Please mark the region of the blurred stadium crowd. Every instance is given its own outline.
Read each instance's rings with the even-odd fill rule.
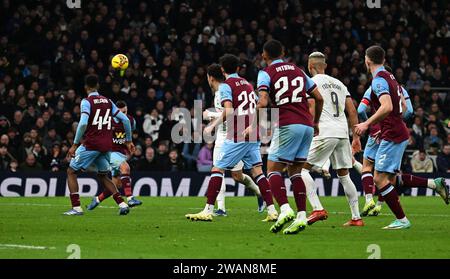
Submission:
[[[404,168],[410,171],[425,172],[450,172],[450,137],[449,133],[450,109],[449,49],[450,43],[450,1],[441,0],[381,0],[381,9],[369,9],[363,0],[276,1],[254,0],[179,1],[141,0],[82,0],[82,9],[68,9],[66,0],[50,1],[0,0],[0,171],[64,170],[68,163],[65,154],[72,142],[80,112],[79,104],[84,96],[83,83],[84,76],[89,73],[97,73],[102,81],[100,93],[115,101],[124,99],[137,122],[134,140],[138,147],[131,159],[131,165],[138,170],[190,170],[205,169],[212,164],[212,144],[172,144],[169,131],[180,119],[170,119],[171,111],[181,107],[191,109],[194,100],[202,100],[206,107],[212,107],[213,98],[206,80],[206,67],[227,52],[237,54],[242,60],[241,75],[254,83],[261,65],[260,53],[264,42],[272,37],[280,40],[286,47],[286,59],[304,67],[309,53],[315,50],[323,51],[328,57],[328,73],[346,83],[357,105],[371,80],[364,66],[364,50],[369,45],[380,44],[387,50],[387,63],[393,68],[395,77],[409,90],[416,114],[408,123],[411,134],[408,156],[404,158]],[[130,58],[130,65],[123,77],[112,71],[109,60],[116,53],[124,53]]]

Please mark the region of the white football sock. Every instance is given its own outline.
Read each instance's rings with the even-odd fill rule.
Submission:
[[[217,199],[217,203],[218,209],[220,209],[224,211],[226,211],[225,206],[225,192],[226,190],[225,179],[222,179],[222,184],[218,195],[216,201]]]
[[[82,206],[80,206],[73,207],[74,210],[78,212],[83,212],[82,208],[80,207]]]
[[[97,195],[95,198],[96,202],[100,203],[101,202],[98,197]]]
[[[309,170],[305,169],[302,169],[301,175],[305,185],[308,200],[314,210],[323,210],[323,207],[317,194],[317,190],[315,186],[315,183],[313,179],[310,174]]]
[[[377,206],[381,206],[383,203],[383,201],[379,201],[378,199],[377,204]]]
[[[302,221],[306,222],[307,218],[306,220],[306,213],[305,211],[301,211],[297,213],[297,215],[296,219]]]
[[[246,174],[243,174],[243,183],[245,186],[246,187],[253,191],[257,196],[261,196],[261,193],[258,186],[255,183],[251,177]]]
[[[338,176],[340,183],[343,185],[344,191],[348,201],[352,215],[352,219],[354,220],[362,218],[360,216],[358,200],[358,196],[356,188],[354,184],[350,178],[349,174],[348,174],[344,176]]]
[[[353,168],[360,174],[362,174],[362,165],[359,161],[355,160],[353,164]]]
[[[274,205],[273,204],[267,207],[268,214],[277,214],[278,212],[276,210]]]
[[[211,214],[213,214],[214,209],[214,205],[206,204],[204,209],[203,212]]]
[[[133,196],[129,196],[128,198],[127,196],[127,201],[129,201],[135,197]]]
[[[129,206],[125,203],[125,202],[121,202],[119,205],[120,208],[125,208]]]
[[[427,183],[428,188],[432,189],[436,189],[436,185],[434,179],[429,179],[428,178]]]
[[[282,212],[286,212],[290,210],[292,210],[289,204],[290,203],[286,203],[282,205],[281,204],[280,211]]]
[[[365,194],[366,203],[370,202],[373,198],[373,194]]]

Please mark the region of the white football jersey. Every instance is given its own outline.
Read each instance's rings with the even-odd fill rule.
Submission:
[[[346,87],[340,80],[324,74],[317,74],[312,79],[316,84],[318,89],[324,100],[323,108],[319,123],[319,135],[316,137],[323,138],[349,138],[348,129],[347,118],[345,114],[345,108],[346,98],[351,96]]]

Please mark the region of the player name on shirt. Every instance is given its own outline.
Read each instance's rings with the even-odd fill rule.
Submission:
[[[277,72],[280,72],[290,70],[295,70],[295,67],[293,65],[285,64],[287,65],[282,65],[278,67],[275,68],[276,73]]]
[[[320,86],[324,89],[331,89],[342,90],[342,87],[339,85],[335,83],[325,83]]]
[[[243,80],[239,80],[235,82],[235,86],[240,87],[238,86],[247,85],[249,84],[246,80],[242,79]]]
[[[106,99],[94,99],[93,102],[95,104],[107,103],[110,102]]]

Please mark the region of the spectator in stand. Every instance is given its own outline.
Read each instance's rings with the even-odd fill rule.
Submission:
[[[171,149],[169,153],[169,159],[163,169],[163,170],[170,171],[182,171],[185,169],[185,165],[182,158],[181,159],[179,155],[177,149]]]
[[[19,170],[19,166],[18,161],[14,159],[14,160],[11,161],[9,167],[9,171],[12,172],[17,172]]]
[[[3,115],[1,115],[0,118],[0,135],[5,134],[6,134],[10,126],[10,124],[8,118]]]
[[[411,163],[412,171],[416,173],[432,173],[433,171],[433,162],[431,158],[428,155],[425,150],[417,150],[419,151],[415,151],[412,155]]]
[[[159,142],[156,153],[157,168],[158,170],[162,170],[166,167],[164,166],[168,166],[169,157],[168,156],[168,143],[164,141],[160,141],[162,142]]]
[[[154,149],[151,147],[147,147],[145,151],[145,155],[143,159],[138,160],[136,166],[136,170],[143,171],[154,171],[158,170],[158,165],[156,160],[155,153]]]
[[[10,166],[11,161],[15,160],[9,153],[6,145],[2,144],[0,144],[0,169],[1,171],[5,171],[9,169],[9,164]]]
[[[416,71],[412,71],[410,74],[409,79],[406,84],[407,89],[410,90],[415,90],[417,91],[422,90],[422,89],[424,85],[424,81],[420,79],[417,72]]]
[[[187,142],[183,143],[182,149],[182,153],[181,154],[183,158],[186,162],[186,168],[189,170],[197,170],[196,166],[197,158],[201,148],[201,144],[200,143],[192,142],[199,136],[198,132],[192,132],[192,137],[189,142]]]
[[[42,171],[43,169],[42,164],[39,162],[37,162],[36,157],[31,153],[26,156],[25,162],[23,162],[20,166],[20,171],[24,172],[37,171]]]
[[[450,173],[450,144],[445,144],[445,145],[442,152],[437,156],[436,163],[438,171],[444,173]]]
[[[157,112],[159,111],[155,109],[152,109],[151,113],[144,116],[143,130],[146,134],[151,136],[152,140],[154,141],[158,140],[160,127],[163,121],[163,116]]]
[[[204,144],[202,148],[200,150],[197,159],[197,170],[200,172],[210,172],[213,164],[213,153],[212,151],[213,147],[213,143],[211,142],[207,142],[209,143]]]
[[[443,140],[439,137],[438,132],[439,131],[435,128],[432,128],[430,131],[430,135],[426,137],[425,136],[424,143],[425,149],[427,150],[431,148],[435,148],[439,150],[441,150],[443,142]]]

